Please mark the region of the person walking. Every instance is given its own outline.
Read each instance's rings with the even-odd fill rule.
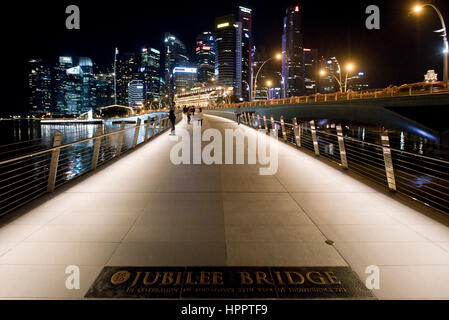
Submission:
[[[184,105],[183,110],[183,118],[186,122],[187,120],[187,106]]]
[[[240,106],[238,106],[237,110],[235,112],[237,118],[237,122],[239,126],[240,125],[241,119],[242,111]]]
[[[192,106],[191,110],[192,112],[192,116],[195,116],[195,110],[196,112],[195,107],[196,106]]]
[[[187,124],[190,124],[191,118],[191,110],[189,107],[187,110]]]
[[[172,107],[169,112],[169,118],[171,125],[171,131],[170,135],[175,135],[175,124],[176,120],[175,109]]]

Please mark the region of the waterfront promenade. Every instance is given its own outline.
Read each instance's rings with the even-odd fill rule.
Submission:
[[[282,266],[311,267],[348,266],[355,271],[363,284],[368,274],[364,273],[367,266],[374,265],[380,268],[380,289],[372,292],[378,299],[449,299],[449,218],[397,195],[392,195],[366,180],[285,144],[279,143],[279,170],[275,176],[260,176],[258,165],[173,165],[168,156],[174,143],[165,133],[133,151],[76,180],[0,219],[0,273],[2,277],[0,298],[82,298],[105,266]],[[67,275],[65,271],[68,265],[80,266],[81,289],[69,291],[65,285]],[[227,128],[235,128],[236,124],[229,120],[213,116],[205,116],[203,129],[214,128],[222,132]],[[249,134],[259,134],[255,130],[241,126]],[[192,129],[182,121],[178,127]]]

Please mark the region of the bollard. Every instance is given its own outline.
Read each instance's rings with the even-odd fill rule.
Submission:
[[[148,115],[147,122],[145,128],[145,133],[144,140],[145,142],[149,139],[149,135],[148,137],[149,133],[150,124],[151,120],[150,122],[151,117],[149,116]]]
[[[284,141],[287,142],[287,136],[285,128],[285,124],[284,117],[282,116],[280,117],[281,127],[282,133]]]
[[[268,129],[266,115],[264,114],[263,116],[264,126],[266,134],[268,134]]]
[[[97,168],[98,161],[100,148],[101,147],[101,143],[102,137],[101,139],[102,131],[102,125],[98,125],[96,133],[97,138],[95,138],[93,155],[92,156],[92,162],[91,169],[94,170]]]
[[[300,129],[300,125],[298,125],[296,117],[295,116],[292,120],[293,126],[294,124],[295,141],[298,148],[301,148],[301,138]]]
[[[58,149],[53,150],[51,154],[51,160],[50,164],[48,181],[47,188],[47,192],[53,192],[55,188],[56,177],[58,166],[60,151],[59,147]],[[53,141],[53,147],[58,147],[61,145],[62,139],[62,133],[56,129]]]
[[[318,156],[320,155],[319,151],[319,147],[318,143],[317,138],[316,128],[314,120],[313,120],[311,121],[310,122],[311,130],[312,134],[312,138],[314,147],[315,155]]]
[[[262,129],[262,127],[260,119],[260,115],[258,113],[257,117],[258,129]]]
[[[341,162],[343,169],[348,169],[348,165],[346,153],[345,146],[344,138],[341,124],[339,124],[336,126],[338,139],[340,152]]]
[[[132,148],[134,149],[136,147],[139,133],[140,131],[141,122],[141,118],[138,118],[134,134],[134,136]]]
[[[381,133],[381,143],[382,141],[384,159],[386,175],[389,189],[391,191],[396,191],[396,187],[394,171],[392,159],[390,146],[389,142],[388,131],[385,131]]]
[[[126,122],[122,121],[121,124],[119,136],[118,135],[117,150],[116,157],[119,157],[121,154],[121,150],[122,148],[124,135],[125,123]]]

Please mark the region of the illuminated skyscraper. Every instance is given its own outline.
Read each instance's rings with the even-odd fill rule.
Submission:
[[[196,54],[196,58],[198,69],[198,82],[207,83],[212,83],[215,77],[215,62],[216,58],[215,45],[215,38],[211,32],[204,32],[197,36],[196,43],[196,48],[195,50]]]
[[[323,94],[336,92],[340,90],[339,85],[335,78],[339,78],[340,76],[338,72],[339,68],[338,67],[338,62],[336,58],[337,57],[333,57],[326,59],[322,57],[319,62],[320,70],[325,70],[325,75],[321,76],[319,82],[319,92]]]
[[[165,62],[164,75],[167,91],[170,97],[171,101],[173,101],[174,88],[173,87],[173,71],[175,67],[182,67],[189,65],[189,59],[187,55],[186,45],[182,42],[173,35],[169,33],[165,33],[164,43],[165,53]]]
[[[133,108],[135,108],[142,107],[145,101],[145,85],[143,81],[139,80],[133,80],[129,82],[128,87],[128,105]]]
[[[286,11],[286,16],[284,19],[284,30],[282,38],[282,73],[286,83],[286,93],[287,97],[300,96],[304,94],[304,76],[303,53],[303,36],[301,26],[301,22],[302,8],[298,5],[290,6]]]
[[[235,20],[235,16],[232,14],[217,18],[215,22],[217,61],[216,69],[217,83],[228,88],[233,88],[233,94],[239,99],[242,95],[242,23]]]
[[[303,51],[304,76],[304,95],[311,95],[317,93],[317,79],[319,74],[318,63],[317,49],[312,49],[304,48]]]
[[[143,48],[141,54],[141,58],[139,70],[139,79],[143,81],[145,85],[146,89],[146,100],[150,101],[159,100],[161,97],[161,95],[160,66],[161,68],[160,62],[161,56],[160,51],[153,48]]]
[[[51,70],[49,66],[39,58],[28,60],[28,77],[29,99],[29,110],[31,114],[39,115],[51,112],[52,100],[52,87]]]
[[[138,70],[138,62],[134,53],[120,53],[117,57],[117,66],[116,70],[117,74],[117,103],[124,106],[128,105],[128,84],[132,81],[134,76]]]
[[[179,94],[188,90],[194,87],[194,86],[197,81],[197,68],[185,67],[175,67],[173,71],[173,89],[175,94]]]
[[[242,98],[248,101],[250,98],[251,86],[252,86],[251,82],[253,69],[253,53],[252,24],[252,10],[241,6],[239,8],[239,20],[242,25],[242,68],[242,83],[243,81],[242,90]]]

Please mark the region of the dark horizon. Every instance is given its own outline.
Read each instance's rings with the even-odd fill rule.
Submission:
[[[6,105],[2,109],[2,113],[20,114],[26,110],[26,61],[32,57],[40,57],[53,65],[59,55],[87,56],[103,68],[112,63],[115,46],[122,52],[136,52],[144,46],[160,49],[163,63],[162,43],[164,32],[171,32],[186,44],[191,58],[193,57],[196,36],[203,31],[214,31],[214,21],[216,17],[236,12],[239,5],[253,9],[253,32],[256,48],[264,48],[273,54],[280,51],[283,19],[287,6],[299,4],[303,11],[304,47],[318,48],[318,55],[326,57],[335,56],[342,62],[351,61],[356,64],[357,70],[366,72],[371,88],[422,81],[427,70],[434,69],[442,78],[442,39],[432,31],[440,29],[440,21],[433,10],[426,9],[417,17],[408,14],[415,1],[368,1],[346,2],[342,6],[340,2],[288,1],[283,0],[270,3],[255,1],[232,1],[216,4],[209,1],[153,3],[138,1],[128,1],[125,5],[119,6],[102,0],[89,2],[83,0],[75,2],[13,4],[9,12],[20,12],[18,18],[2,20],[6,46],[3,51],[7,62],[6,72],[9,76],[6,91]],[[78,5],[81,12],[81,30],[67,30],[65,26],[65,8],[72,3]],[[365,26],[365,8],[373,4],[379,6],[381,11],[381,30],[367,30]],[[449,5],[447,1],[435,0],[434,4],[440,9],[446,19],[449,15]]]

